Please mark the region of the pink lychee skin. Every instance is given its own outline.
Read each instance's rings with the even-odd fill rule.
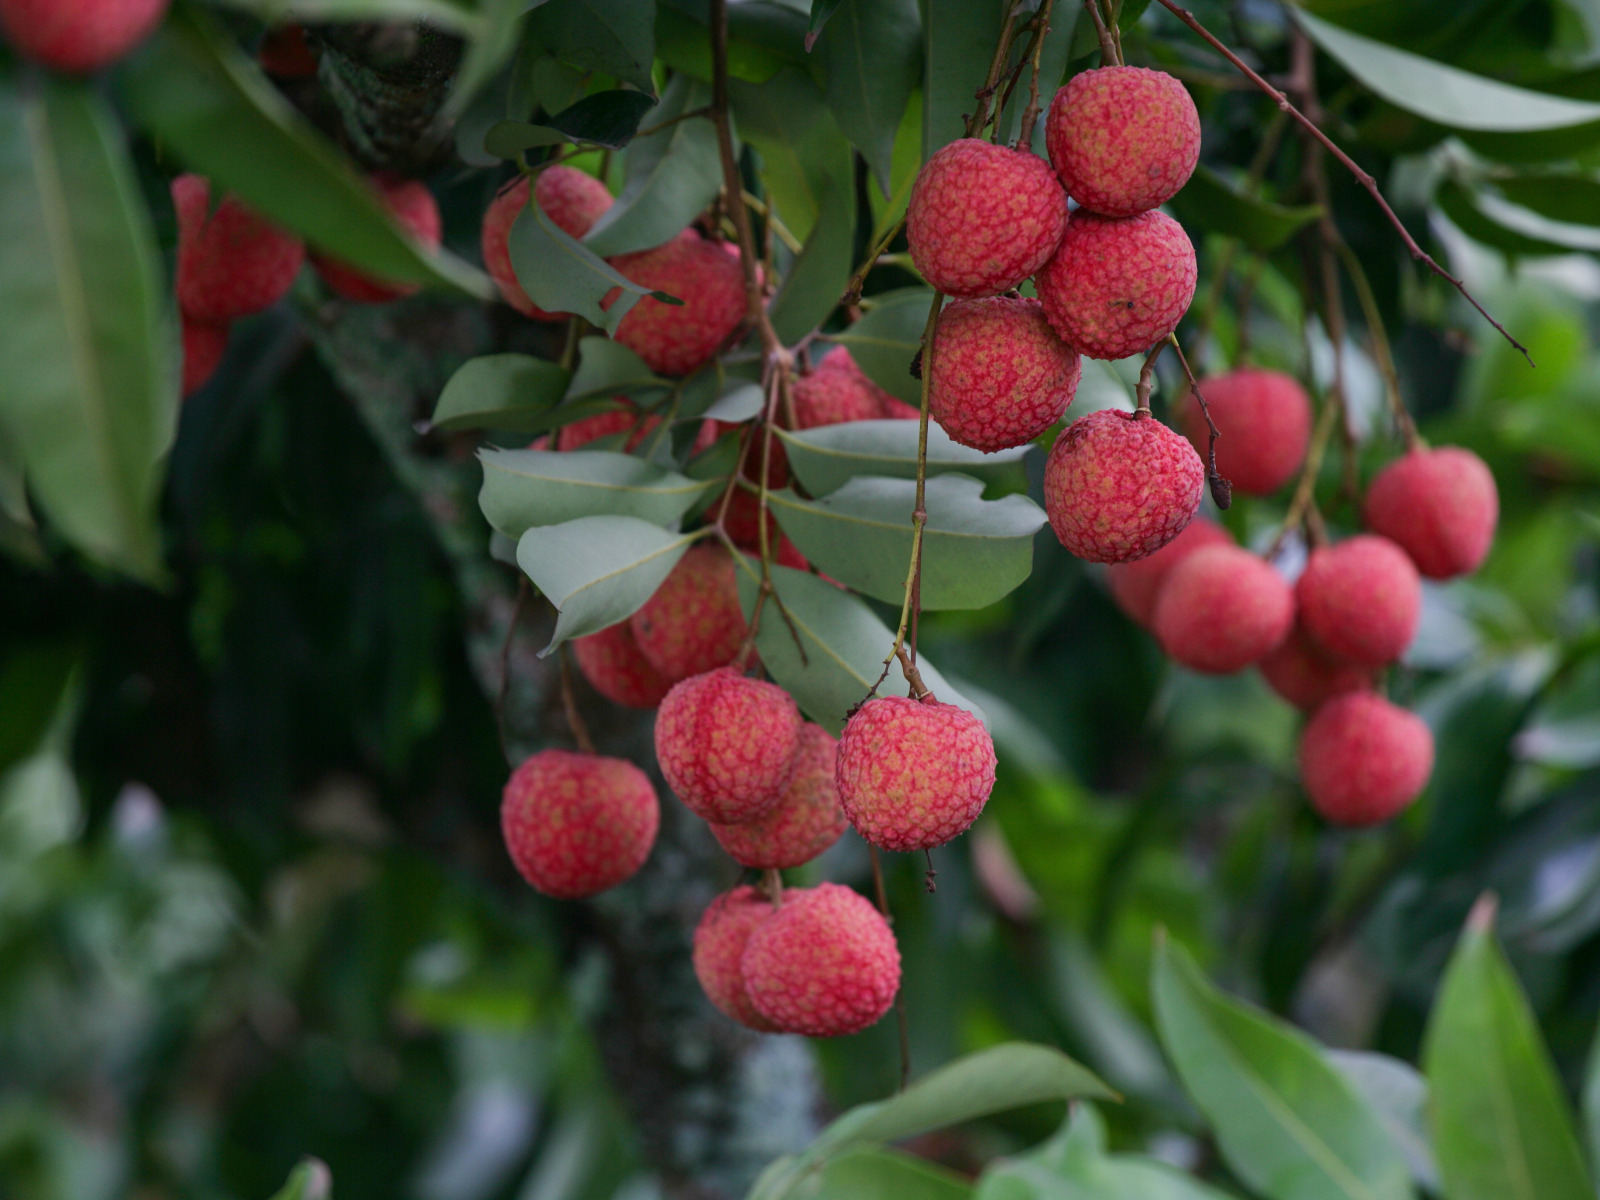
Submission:
[[[796,380],[792,389],[796,428],[803,430],[827,425],[863,420],[889,419],[894,415],[887,406],[900,403],[872,382],[856,364],[847,347],[838,345],[828,352],[813,372]]]
[[[1376,535],[1364,534],[1313,550],[1295,587],[1301,623],[1316,646],[1332,657],[1357,666],[1378,667],[1398,659],[1410,643],[1419,621],[1421,595],[1419,574],[1407,555],[1392,541]]]
[[[742,969],[742,958],[751,934],[776,911],[770,901],[753,887],[740,886],[716,898],[704,912],[694,931],[692,957],[694,969],[703,990],[717,1009],[740,1024],[761,1032],[776,1032],[778,1027],[755,1010],[746,989]]]
[[[661,703],[655,724],[655,746],[662,773],[669,785],[691,810],[706,820],[720,825],[758,821],[776,809],[790,783],[796,766],[802,720],[793,700],[778,686],[746,677],[730,666],[701,674],[675,684]]]
[[[1081,375],[1080,357],[1057,338],[1037,300],[1004,296],[958,301],[946,307],[939,318],[932,360],[929,400],[931,415],[955,442],[987,452],[1028,444],[1063,417],[1075,394]]]
[[[1126,615],[1142,626],[1150,625],[1160,591],[1169,572],[1192,553],[1206,546],[1235,544],[1231,533],[1206,517],[1196,517],[1169,543],[1146,557],[1107,568],[1106,582],[1113,599]]]
[[[661,417],[653,413],[646,415],[626,396],[618,396],[619,407],[599,412],[562,426],[555,435],[555,447],[560,451],[577,450],[601,438],[624,432],[628,434],[619,450],[626,453],[635,450],[661,424]]]
[[[884,849],[896,851],[926,850],[944,844],[968,829],[987,803],[995,781],[996,759],[992,738],[976,717],[955,705],[890,695],[869,700],[848,721],[839,740],[836,773],[837,790],[847,819],[866,840]]]
[[[226,352],[230,328],[225,322],[216,324],[197,322],[184,317],[181,324],[183,358],[181,396],[186,398],[202,387],[214,373]]]
[[[430,250],[436,250],[441,243],[442,229],[440,212],[431,191],[419,181],[392,178],[374,179],[385,205],[398,222],[419,242]],[[312,253],[309,257],[321,277],[333,292],[350,301],[375,304],[389,302],[415,294],[421,290],[420,285],[392,283],[376,278],[334,258]]]
[[[1226,544],[1199,548],[1170,570],[1157,598],[1152,629],[1165,652],[1182,665],[1206,674],[1230,674],[1258,661],[1286,638],[1295,617],[1292,589],[1269,563],[1241,548]]]
[[[618,324],[614,339],[636,353],[655,373],[671,376],[687,375],[705,363],[738,328],[747,310],[744,281],[739,259],[689,228],[662,246],[608,260],[615,269],[635,283],[682,299],[683,305],[671,305],[645,295]]]
[[[509,852],[519,872],[537,891],[559,898],[580,898],[603,891],[631,877],[647,859],[659,826],[659,804],[649,779],[635,764],[619,759],[552,749],[533,754],[515,770],[504,789],[501,811],[502,832]]]
[[[878,1021],[892,1006],[902,972],[896,939],[884,918],[870,902],[849,888],[825,882],[811,889],[788,889],[777,912],[756,926],[746,945],[741,964],[747,992],[755,1010],[782,1031],[817,1037],[841,1036],[861,1031]]]
[[[1361,827],[1385,822],[1407,807],[1426,786],[1434,762],[1434,741],[1427,724],[1414,714],[1370,692],[1353,692],[1327,701],[1310,720],[1302,735],[1299,754],[1303,783],[1315,809],[1332,824]]]
[[[1047,516],[1061,544],[1077,557],[1093,562],[1122,563],[1146,557],[1172,541],[1187,527],[1198,508],[1204,483],[1204,467],[1190,443],[1152,417],[1107,409],[1086,415],[1069,426],[1057,439],[1046,461],[1043,489]]]
[[[806,722],[801,731],[793,778],[774,811],[754,822],[737,825],[711,824],[711,831],[723,848],[742,866],[757,869],[789,869],[810,861],[836,842],[848,825],[840,803],[836,781],[837,740],[820,727]]]
[[[1046,263],[1055,252],[1067,223],[1066,196],[1049,164],[1027,151],[1010,149],[978,139],[966,138],[951,142],[927,160],[914,183],[908,206],[906,232],[912,260],[931,286],[955,298],[994,296],[1019,284]]]
[[[1073,215],[1056,253],[1035,276],[1035,287],[1049,321],[1063,341],[1087,358],[1114,360],[1142,353],[1173,332],[1193,299],[1197,277],[1195,249],[1180,224],[1156,210],[1125,218],[1107,218],[1080,210]]]
[[[1217,471],[1231,482],[1236,492],[1265,497],[1277,491],[1298,471],[1305,458],[1312,425],[1310,397],[1296,379],[1282,372],[1253,368],[1241,368],[1201,381],[1201,390],[1219,432],[1215,447]],[[1192,390],[1186,390],[1182,413],[1182,429],[1204,460],[1209,445],[1209,428]]]
[[[174,179],[171,187],[179,228],[176,287],[179,304],[185,316],[206,323],[222,323],[265,310],[282,298],[292,285],[305,257],[301,240],[277,228],[230,195],[211,212],[208,180],[188,173]]]
[[[572,642],[574,657],[581,672],[598,693],[615,703],[634,708],[647,709],[656,708],[672,684],[654,668],[638,648],[629,622],[624,621]]]
[[[8,41],[24,55],[55,70],[77,74],[91,73],[120,59],[154,30],[168,8],[168,0],[0,0],[0,27]]]
[[[528,204],[530,186],[527,178],[520,178],[499,193],[484,216],[481,234],[481,250],[485,266],[507,304],[534,320],[553,322],[564,320],[566,314],[545,312],[532,302],[516,278],[509,253],[509,235],[516,218]],[[581,239],[614,201],[603,183],[578,169],[557,164],[540,172],[534,194],[540,206],[558,228],[575,239]]]
[[[1371,690],[1373,683],[1372,670],[1334,661],[1315,646],[1297,623],[1280,645],[1255,664],[1267,684],[1284,700],[1303,711],[1313,711],[1332,698],[1350,692]]]
[[[1364,514],[1368,528],[1396,542],[1410,556],[1423,576],[1440,580],[1470,573],[1482,565],[1491,545],[1498,518],[1498,496],[1494,477],[1482,459],[1466,449],[1447,446],[1434,449],[1416,448],[1387,466],[1375,477],[1365,497]]]
[[[719,544],[701,543],[690,548],[653,595],[630,619],[633,636],[643,656],[663,677],[674,683],[730,663],[748,631],[739,603],[735,564],[729,552]]]
[[[1081,206],[1103,216],[1129,216],[1158,207],[1176,194],[1189,179],[1198,161],[1202,133],[1196,106],[1182,83],[1167,73],[1138,67],[1114,66],[1080,72],[1055,94],[1045,122],[1048,155],[1069,195]]]

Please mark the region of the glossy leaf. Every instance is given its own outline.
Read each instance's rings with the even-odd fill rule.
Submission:
[[[824,496],[847,484],[853,478],[866,475],[908,479],[916,477],[919,429],[917,421],[895,419],[841,423],[798,432],[778,430],[794,474],[813,496]],[[1031,447],[1027,446],[987,453],[956,444],[936,423],[929,422],[926,464],[928,478],[953,471],[988,480],[1011,472]]]
[[[1328,1049],[1323,1056],[1350,1082],[1383,1122],[1405,1159],[1413,1177],[1419,1185],[1436,1194],[1440,1191],[1438,1171],[1426,1125],[1428,1086],[1421,1074],[1407,1062],[1378,1053]]]
[[[908,207],[910,195],[923,160],[921,154],[923,119],[922,93],[920,89],[913,93],[896,135],[891,163],[890,192],[885,198],[875,189],[868,189],[868,197],[874,216],[869,247],[876,247],[881,243],[891,227],[903,217]]]
[[[852,161],[850,149],[816,83],[799,68],[787,68],[760,87],[730,84],[731,101],[740,136],[758,151],[765,198],[773,205],[781,222],[797,239],[806,240],[816,226],[826,196],[839,172]]]
[[[564,397],[572,374],[554,363],[528,355],[507,353],[475,357],[462,365],[445,385],[433,413],[432,424],[437,429],[450,432],[473,429],[490,429],[531,433],[545,427],[548,411]]]
[[[857,1200],[964,1200],[972,1195],[972,1185],[948,1170],[924,1159],[891,1149],[874,1148],[855,1150],[829,1162],[820,1174],[819,1195]]]
[[[825,97],[842,131],[861,152],[883,194],[889,194],[891,164],[895,135],[910,97],[918,83],[921,58],[921,23],[917,0],[842,0],[814,45],[825,72]]]
[[[848,346],[855,361],[874,383],[907,403],[920,404],[920,382],[910,374],[910,367],[919,349],[933,293],[924,288],[908,288],[873,296],[874,303],[865,316],[831,339]]]
[[[1285,244],[1296,232],[1318,219],[1322,209],[1316,205],[1287,207],[1252,197],[1236,189],[1210,168],[1201,165],[1171,203],[1173,210],[1184,223],[1195,229],[1239,238],[1250,249],[1259,253],[1270,252]]]
[[[820,326],[835,309],[853,271],[856,202],[854,173],[848,156],[841,156],[830,186],[823,197],[819,218],[802,250],[786,274],[770,306],[770,318],[781,340],[788,346]]]
[[[1005,5],[987,0],[927,0],[923,36],[923,120],[921,158],[923,162],[945,145],[965,135],[965,118],[974,112],[976,92],[985,84],[988,70],[998,42]]]
[[[553,525],[587,516],[608,515],[630,516],[659,525],[671,525],[713,485],[710,481],[696,481],[632,455],[585,449],[568,452],[489,449],[479,452],[485,479],[478,499],[489,525],[514,539],[533,526]]]
[[[689,414],[725,422],[736,423],[750,420],[760,413],[765,403],[765,397],[760,386],[748,380],[736,379],[730,381],[731,386],[700,413]]]
[[[566,312],[581,316],[611,333],[643,295],[664,296],[632,282],[587,247],[556,226],[540,206],[530,203],[514,220],[509,238],[509,254],[518,282],[536,305],[548,312]],[[615,288],[622,288],[620,295],[604,309],[601,304]]]
[[[655,0],[546,0],[529,17],[529,29],[551,55],[583,71],[607,74],[653,95],[656,91],[650,70],[655,56],[654,44]]]

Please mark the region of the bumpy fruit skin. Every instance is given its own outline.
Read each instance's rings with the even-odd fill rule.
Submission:
[[[744,677],[734,668],[721,668],[676,683],[660,704],[655,727],[655,747],[664,779],[689,808],[704,819],[717,824],[735,824],[758,821],[773,810],[782,799],[795,770],[802,721],[794,701],[777,685]]]
[[[1189,179],[1198,161],[1202,133],[1196,106],[1181,82],[1167,73],[1138,67],[1114,66],[1080,72],[1055,94],[1046,119],[1046,143],[1049,157],[1070,197],[1092,212],[1111,217],[1129,216],[1158,207],[1176,194]]]
[[[1364,514],[1368,528],[1396,542],[1413,560],[1421,574],[1433,579],[1445,579],[1474,572],[1488,555],[1498,518],[1498,496],[1494,477],[1482,459],[1466,449],[1448,446],[1435,449],[1417,448],[1390,464],[1373,481],[1365,497]]]
[[[778,910],[752,930],[741,962],[747,993],[756,1011],[780,1030],[815,1037],[845,1036],[871,1026],[890,1010],[901,979],[900,955],[892,930],[873,904],[851,889],[824,882],[813,889],[788,889]]]
[[[662,246],[608,260],[620,273],[641,286],[667,293],[684,301],[683,305],[670,305],[645,295],[618,324],[614,339],[636,353],[653,371],[670,376],[688,375],[708,360],[739,325],[745,313],[746,301],[742,271],[737,253],[729,253],[690,228]]]
[[[1356,692],[1333,698],[1317,710],[1302,734],[1299,754],[1303,783],[1314,807],[1330,823],[1347,826],[1368,826],[1388,820],[1408,806],[1424,789],[1433,767],[1434,743],[1430,729],[1419,717],[1370,692]]]
[[[938,322],[929,391],[930,414],[955,442],[987,452],[1025,445],[1061,419],[1074,397],[1081,373],[1080,357],[1057,338],[1036,299],[995,297],[954,302],[943,310]]]
[[[1227,544],[1200,548],[1172,568],[1162,586],[1154,609],[1153,630],[1165,653],[1184,666],[1208,674],[1229,674],[1256,662],[1283,641],[1294,620],[1294,600],[1289,586],[1272,566],[1250,552]]]
[[[637,766],[625,760],[553,749],[532,754],[512,775],[504,790],[501,811],[502,832],[509,852],[520,873],[538,891],[561,899],[592,896],[631,877],[647,858],[659,826],[659,805],[651,782]]]
[[[403,227],[428,249],[437,249],[441,241],[442,231],[440,212],[431,191],[421,182],[392,178],[374,180],[381,193],[385,205]],[[420,290],[420,285],[391,283],[374,277],[336,259],[313,253],[310,257],[314,267],[331,290],[345,299],[361,303],[385,303],[415,294]]]
[[[983,810],[995,783],[996,759],[992,738],[976,717],[955,705],[890,695],[869,700],[848,721],[840,737],[837,760],[837,789],[847,819],[866,840],[884,849],[898,851],[926,850],[943,844],[965,831]]]
[[[537,320],[552,322],[564,319],[564,314],[546,312],[533,303],[516,279],[509,252],[509,233],[517,217],[528,204],[530,186],[527,178],[520,178],[497,195],[485,215],[481,233],[481,250],[486,270],[494,280],[504,301],[524,315]],[[575,239],[581,239],[614,201],[604,184],[586,173],[560,164],[540,172],[534,194],[540,206],[558,228]]]
[[[1306,712],[1313,711],[1332,698],[1350,692],[1370,690],[1373,684],[1372,670],[1334,661],[1318,648],[1296,623],[1282,643],[1256,664],[1265,681],[1285,701]]]
[[[739,604],[735,565],[729,552],[719,544],[701,543],[690,548],[653,595],[630,619],[633,635],[642,654],[663,677],[674,683],[730,663],[748,629]]]
[[[796,380],[792,390],[796,427],[801,430],[827,425],[863,420],[887,419],[895,415],[888,406],[899,402],[872,383],[855,362],[847,347],[840,345],[830,350],[813,372]]]
[[[776,911],[771,903],[752,886],[740,886],[716,898],[704,912],[694,931],[692,957],[694,970],[704,992],[718,1010],[743,1025],[760,1032],[776,1032],[778,1027],[755,1010],[746,989],[742,968],[742,958],[751,934]]]
[[[979,139],[963,138],[941,148],[923,166],[913,186],[908,208],[906,231],[913,262],[931,285],[955,298],[971,298],[995,295],[1012,288],[1037,271],[1055,252],[1067,223],[1066,196],[1049,164],[1026,151],[1009,149]]]
[[[1050,323],[1067,344],[1086,357],[1111,360],[1142,353],[1174,331],[1193,299],[1197,276],[1196,252],[1181,225],[1155,210],[1126,218],[1107,218],[1080,210],[1071,218],[1057,252],[1038,273],[1034,284]]]
[[[211,212],[208,180],[188,173],[173,180],[171,187],[179,228],[176,287],[179,304],[185,317],[208,323],[222,323],[265,310],[282,298],[292,285],[305,257],[301,241],[271,224],[230,195]]]
[[[79,74],[91,73],[121,58],[156,28],[168,6],[168,0],[0,0],[0,26],[6,37],[22,54],[58,71]]]
[[[624,432],[628,434],[619,448],[622,452],[631,452],[644,442],[645,438],[660,426],[661,418],[655,414],[644,415],[634,403],[625,396],[617,396],[620,407],[596,413],[560,427],[555,436],[555,448],[560,451],[577,450],[601,438]]]
[[[1265,497],[1278,490],[1297,472],[1304,460],[1312,426],[1311,400],[1297,380],[1281,372],[1254,368],[1242,368],[1201,381],[1201,389],[1220,434],[1216,442],[1217,471],[1231,482],[1236,492]],[[1184,392],[1182,428],[1204,460],[1209,445],[1209,428],[1191,389]]]
[[[615,703],[630,707],[645,709],[655,708],[665,696],[672,682],[661,675],[639,650],[629,622],[624,621],[588,636],[576,639],[572,643],[574,656],[580,670],[596,691]]]
[[[801,730],[793,777],[777,807],[763,818],[750,823],[735,825],[711,824],[712,833],[727,852],[743,866],[756,869],[785,869],[800,866],[821,854],[842,835],[848,823],[841,806],[836,783],[837,740],[820,727],[807,722]]]
[[[1204,468],[1190,443],[1152,417],[1107,409],[1086,415],[1069,426],[1057,439],[1046,462],[1043,490],[1047,515],[1060,543],[1074,555],[1091,562],[1124,563],[1153,554],[1183,531],[1198,509],[1204,484]]]
[[[1234,539],[1227,530],[1207,518],[1197,516],[1169,543],[1146,557],[1107,568],[1106,582],[1113,599],[1126,615],[1142,626],[1150,626],[1161,588],[1170,571],[1191,554],[1205,546],[1234,545]]]
[[[1301,623],[1313,642],[1329,656],[1356,666],[1379,667],[1398,659],[1413,638],[1419,620],[1421,596],[1418,572],[1403,550],[1386,538],[1364,533],[1313,551],[1295,587]]]
[[[186,398],[199,389],[208,381],[225,355],[230,327],[227,323],[214,324],[197,322],[185,317],[182,321],[182,373],[181,396]]]

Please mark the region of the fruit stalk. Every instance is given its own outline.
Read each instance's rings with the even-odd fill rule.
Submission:
[[[1423,445],[1414,421],[1405,406],[1401,395],[1397,370],[1375,296],[1359,258],[1341,237],[1336,247],[1361,307],[1372,343],[1373,351],[1385,384],[1385,391],[1390,409],[1407,451],[1418,449]]]
[[[945,297],[943,293],[935,292],[922,338],[918,454],[914,511],[912,515],[913,536],[902,607],[893,648],[884,661],[885,674],[906,644],[908,624],[920,598],[921,552],[923,533],[927,517],[925,505],[926,464],[929,415],[929,401],[936,330]],[[913,662],[916,648],[914,636],[910,644]]]
[[[1039,99],[1039,82],[1043,45],[1049,29],[1049,22],[1054,0],[1043,0],[1035,19],[1035,24],[1031,47],[1031,73],[1028,103],[1023,112],[1019,130],[1018,148],[1031,147],[1033,131],[1041,111]]]

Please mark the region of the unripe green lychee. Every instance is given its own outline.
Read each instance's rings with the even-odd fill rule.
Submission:
[[[1124,217],[1153,209],[1171,199],[1189,179],[1198,161],[1202,133],[1196,106],[1181,81],[1164,72],[1129,66],[1109,66],[1078,73],[1054,95],[1046,120],[1046,143],[1050,159],[1070,197],[1084,208],[1103,216]]]
[[[1219,433],[1215,446],[1217,470],[1240,493],[1259,496],[1271,495],[1292,477],[1305,459],[1312,423],[1311,401],[1297,380],[1281,372],[1254,368],[1241,368],[1201,381],[1201,389]],[[1192,389],[1184,391],[1182,428],[1204,460],[1209,448],[1209,427]]]
[[[718,842],[742,866],[757,869],[785,869],[800,866],[825,851],[842,835],[848,823],[841,806],[836,783],[837,741],[819,726],[807,722],[802,728],[793,776],[776,808],[755,822],[733,825],[711,824],[711,829]]]
[[[178,222],[176,293],[184,316],[206,323],[222,323],[268,309],[288,292],[305,258],[302,241],[278,228],[230,195],[212,210],[209,183],[200,176],[188,174],[173,179],[171,189]]]
[[[795,771],[802,721],[794,701],[778,686],[746,677],[734,668],[722,668],[691,677],[674,685],[660,704],[655,727],[655,746],[662,773],[672,790],[700,817],[716,824],[735,824],[760,820],[779,805]]]
[[[120,59],[157,27],[168,6],[168,0],[0,0],[0,29],[20,53],[54,70],[76,74],[91,73]]]
[[[1295,588],[1302,626],[1317,647],[1333,657],[1358,666],[1379,667],[1398,659],[1412,640],[1419,622],[1421,596],[1420,581],[1415,567],[1404,551],[1389,539],[1365,533],[1313,550]]]
[[[510,258],[509,238],[512,225],[529,203],[530,182],[523,176],[499,193],[486,212],[481,229],[481,250],[486,270],[495,282],[505,302],[532,319],[550,322],[565,320],[565,314],[546,312],[533,303],[517,280]],[[540,171],[532,191],[538,203],[554,225],[574,239],[581,239],[614,200],[602,182],[575,168],[557,164]]]
[[[416,240],[429,249],[438,249],[442,233],[440,212],[431,191],[419,181],[380,176],[373,181],[385,205],[394,217]],[[389,282],[372,276],[342,261],[313,252],[309,256],[314,267],[331,290],[345,299],[361,303],[385,303],[412,295],[421,290],[418,284]]]
[[[748,631],[739,602],[735,563],[721,544],[703,542],[690,547],[654,594],[631,618],[633,634],[641,653],[671,683],[730,663]]]
[[[1331,699],[1317,710],[1303,732],[1299,754],[1303,783],[1315,809],[1332,824],[1367,827],[1390,819],[1410,804],[1426,786],[1434,761],[1434,741],[1428,726],[1414,714],[1370,692],[1354,692]]]
[[[1170,570],[1198,549],[1213,545],[1234,545],[1234,539],[1226,529],[1204,517],[1197,516],[1175,538],[1160,549],[1140,559],[1110,566],[1107,571],[1106,582],[1113,599],[1126,615],[1140,625],[1149,626],[1161,588]]]
[[[1153,615],[1153,630],[1165,653],[1184,666],[1207,674],[1229,674],[1257,662],[1286,638],[1294,618],[1294,600],[1289,586],[1272,566],[1247,550],[1228,545],[1201,547],[1171,569],[1161,588]]]
[[[644,772],[630,762],[614,758],[552,749],[535,753],[518,767],[505,786],[501,809],[502,830],[508,851],[519,872],[536,890],[558,898],[576,898],[594,895],[633,876],[648,856],[659,826],[659,807],[655,792]]]
[[[1373,687],[1372,670],[1334,660],[1316,646],[1297,623],[1282,643],[1256,664],[1261,674],[1272,690],[1289,703],[1305,712],[1313,711],[1332,698],[1349,692],[1369,690]]]
[[[1365,497],[1364,514],[1368,527],[1398,544],[1411,557],[1422,575],[1439,580],[1474,572],[1488,555],[1498,518],[1498,496],[1494,477],[1482,459],[1464,448],[1446,446],[1435,449],[1417,448],[1387,466],[1373,481]]]
[[[181,323],[183,361],[182,366],[181,396],[186,398],[205,384],[215,371],[225,354],[230,330],[229,323],[203,323],[183,316]]]
[[[681,305],[669,304],[644,295],[618,324],[614,340],[634,351],[653,371],[670,376],[688,375],[705,363],[738,328],[746,312],[745,284],[737,252],[730,253],[690,228],[660,247],[610,259],[611,265],[631,281],[683,300]]]
[[[1057,338],[1037,300],[1002,296],[953,302],[944,309],[938,321],[929,387],[930,414],[955,442],[987,452],[1027,444],[1061,419],[1074,397],[1081,371],[1079,356]]]
[[[771,902],[753,887],[740,886],[716,898],[704,912],[694,932],[692,958],[696,975],[704,992],[718,1010],[739,1023],[760,1032],[776,1032],[778,1027],[759,1013],[752,1004],[744,982],[742,958],[751,934],[776,911]]]
[[[581,672],[597,692],[614,702],[625,706],[646,709],[657,707],[670,688],[672,682],[659,673],[638,648],[629,621],[624,621],[572,642],[574,657]]]

